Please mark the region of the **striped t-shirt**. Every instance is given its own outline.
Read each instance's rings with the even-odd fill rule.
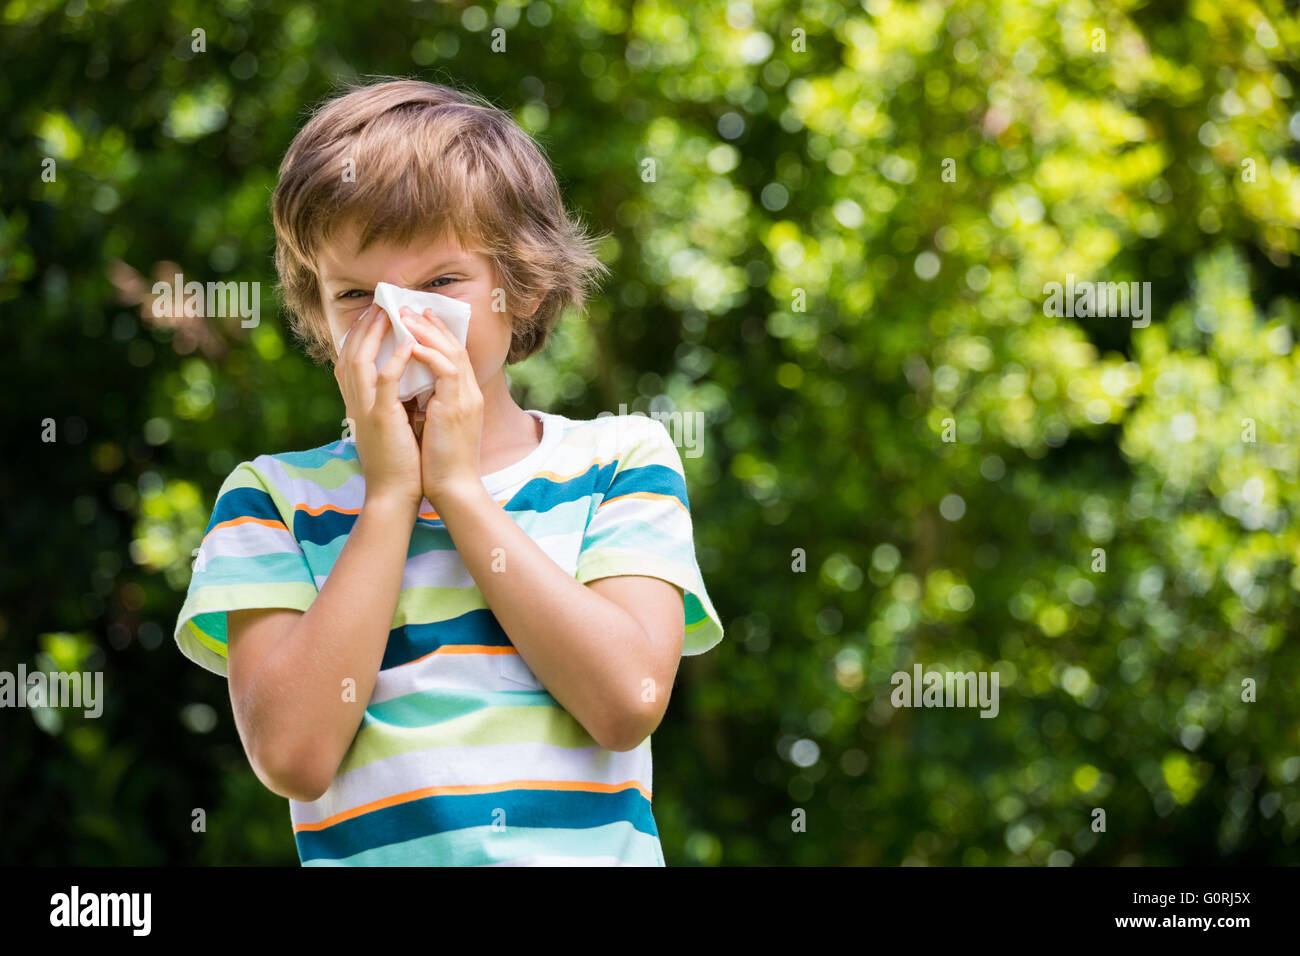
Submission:
[[[380,670],[361,724],[328,791],[315,802],[288,801],[298,852],[302,865],[665,865],[652,807],[651,739],[624,753],[605,749],[548,693],[514,649],[459,556],[445,527],[425,499],[411,537],[399,597]],[[641,415],[605,416],[584,422],[529,409],[545,428],[540,445],[520,461],[482,478],[487,491],[549,556],[580,582],[616,575],[647,575],[666,580],[684,590],[685,656],[707,652],[724,636],[697,565],[682,459],[663,423]],[[364,502],[364,478],[351,438],[308,451],[261,456],[237,466],[220,488],[174,635],[184,655],[217,674],[227,676],[226,611],[256,608],[307,609],[331,571]]]

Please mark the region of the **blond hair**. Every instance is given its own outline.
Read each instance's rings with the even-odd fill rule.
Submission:
[[[508,303],[541,302],[528,317],[509,311],[513,328],[507,364],[521,361],[539,351],[564,308],[581,309],[597,280],[608,273],[578,218],[566,212],[556,179],[542,148],[506,113],[474,94],[419,80],[395,79],[352,87],[322,104],[293,140],[281,164],[272,204],[279,292],[290,314],[290,326],[315,362],[325,363],[336,357],[334,344],[323,311],[315,257],[343,223],[357,223],[362,250],[377,240],[407,244],[422,236],[436,238],[451,232],[465,249],[482,251],[491,261]],[[356,176],[343,175],[350,165]]]

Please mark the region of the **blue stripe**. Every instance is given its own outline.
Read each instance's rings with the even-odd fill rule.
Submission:
[[[268,456],[282,463],[296,468],[305,469],[318,468],[336,459],[357,460],[355,444],[340,440],[329,444],[305,451],[280,453]]]
[[[614,478],[605,494],[605,499],[637,492],[652,492],[677,497],[685,508],[690,509],[684,477],[678,471],[663,465],[655,464],[632,468],[622,472]]]
[[[385,845],[452,830],[489,825],[500,818],[507,828],[534,827],[582,829],[623,821],[631,822],[636,829],[657,838],[658,833],[649,803],[635,786],[613,793],[520,789],[481,794],[431,796],[370,812],[319,831],[299,831],[294,835],[302,863],[318,859],[338,859]]]
[[[336,866],[480,866],[528,858],[536,855],[592,858],[614,856],[628,864],[659,867],[664,865],[659,840],[638,831],[625,820],[608,825],[584,829],[562,828],[519,828],[483,826],[430,835],[380,847],[341,859],[319,859],[303,865],[313,867]]]
[[[564,504],[582,501],[597,493],[611,477],[616,467],[615,462],[602,466],[592,465],[585,472],[563,481],[542,477],[535,477],[526,482],[503,506],[503,510],[510,512],[529,512],[544,514]],[[436,529],[446,529],[442,520],[419,518],[416,525]]]
[[[335,511],[327,510],[318,515],[312,515],[303,510],[296,510],[294,516],[294,526],[293,533],[300,543],[310,543],[324,545],[350,533],[359,515],[355,514],[345,514]]]
[[[561,482],[543,477],[532,478],[503,506],[506,511],[545,513],[563,504],[580,501],[598,493],[609,482],[605,497],[641,491],[646,491],[675,496],[689,509],[686,485],[680,473],[663,465],[650,465],[629,469],[616,476],[617,462],[592,466],[585,472]],[[351,532],[358,516],[329,511],[313,516],[299,509],[294,516],[294,536],[303,544],[327,545]],[[415,526],[435,530],[446,530],[443,521],[436,519],[418,518]]]
[[[472,645],[513,646],[491,610],[478,609],[447,620],[429,623],[405,625],[391,630],[380,670],[401,666],[447,645]]]
[[[283,520],[270,495],[263,490],[247,487],[229,490],[218,499],[209,522],[204,532],[205,536],[219,523],[245,516],[273,520],[283,526]]]
[[[585,472],[560,482],[544,477],[535,477],[524,484],[505,506],[505,510],[545,512],[563,503],[580,500],[596,493],[609,482],[616,468],[616,462],[603,465],[592,464]]]

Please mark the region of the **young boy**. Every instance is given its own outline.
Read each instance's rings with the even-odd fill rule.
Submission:
[[[724,634],[699,572],[681,458],[663,423],[639,415],[578,420],[517,406],[506,387],[505,366],[538,352],[563,307],[582,307],[590,280],[603,268],[563,201],[542,150],[507,115],[474,96],[416,80],[360,86],[322,106],[290,145],[273,199],[277,270],[295,331],[317,361],[332,360],[353,435],[308,451],[259,456],[236,467],[219,492],[174,636],[186,657],[228,679],[236,725],[252,767],[266,786],[287,799],[303,865],[665,865],[651,806],[651,734],[664,715],[680,657],[710,650]],[[381,371],[374,361],[389,320],[371,299],[378,281],[455,297],[473,308],[465,347],[433,311],[401,315],[419,344],[401,346]],[[425,410],[398,400],[398,380],[407,362],[423,362],[438,378]]]

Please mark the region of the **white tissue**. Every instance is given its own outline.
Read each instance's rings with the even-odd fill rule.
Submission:
[[[466,343],[471,310],[469,303],[435,293],[408,289],[381,281],[375,288],[374,300],[389,318],[390,325],[381,342],[376,358],[376,367],[381,370],[391,357],[402,338],[414,338],[400,318],[400,309],[404,305],[419,314],[430,307],[447,326],[463,347]],[[437,381],[434,373],[414,356],[409,361],[400,380],[398,394],[402,402],[416,397],[417,407],[424,409]],[[348,332],[338,344],[341,352]]]

